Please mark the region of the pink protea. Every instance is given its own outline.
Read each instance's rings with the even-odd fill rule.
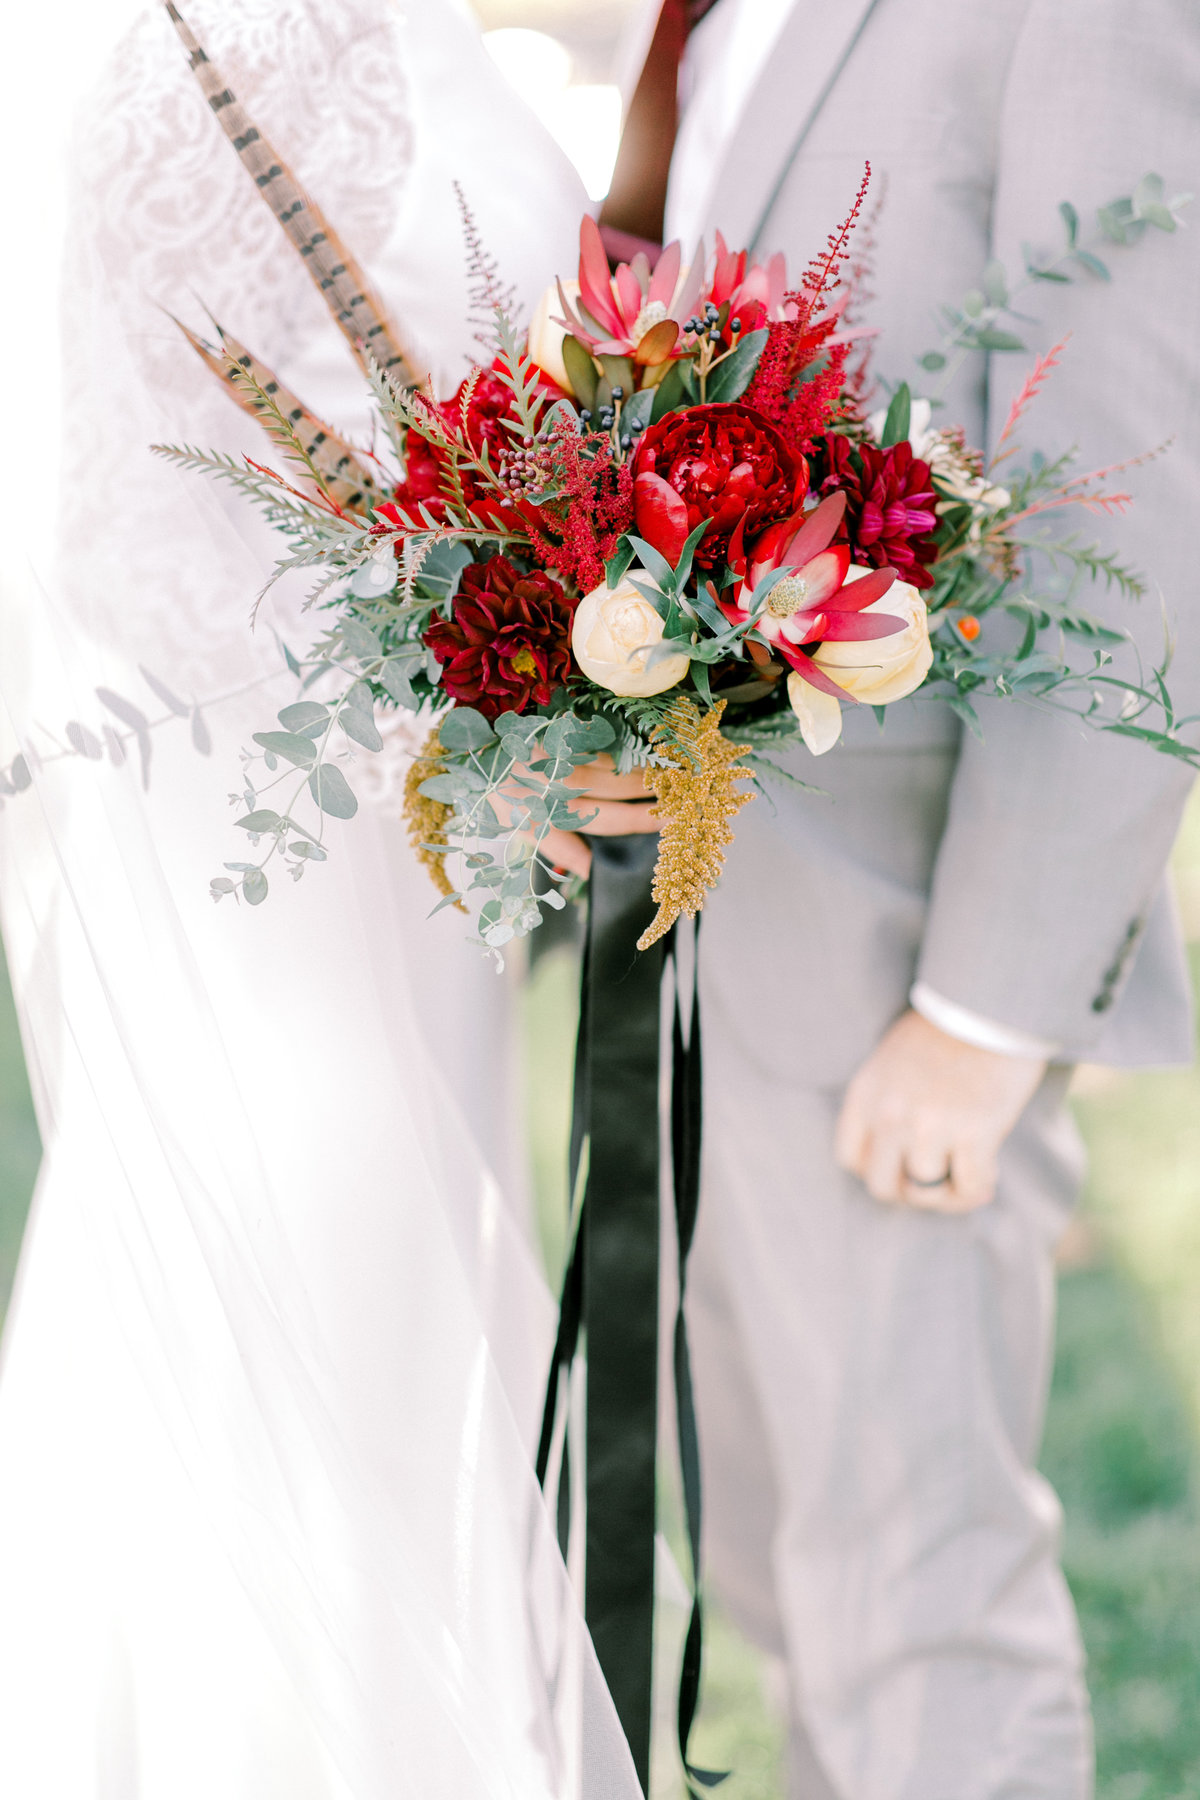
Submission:
[[[676,354],[682,323],[700,295],[699,273],[681,276],[681,248],[677,241],[665,247],[652,272],[647,258],[639,253],[630,264],[620,263],[611,275],[598,226],[589,215],[581,223],[578,302],[572,307],[560,282],[559,298],[568,330],[597,355],[625,356],[644,366],[658,365]]]
[[[773,255],[766,265],[751,264],[748,251],[730,252],[721,233],[715,233],[716,261],[706,292],[700,294],[701,307],[710,302],[720,311],[728,302],[728,312],[721,331],[722,340],[729,345],[736,336],[747,334],[768,324],[794,318],[797,311],[795,304],[787,299],[787,264],[781,252]]]
[[[902,632],[907,621],[891,615],[864,611],[888,592],[896,578],[895,569],[881,568],[848,582],[852,556],[848,544],[835,541],[846,509],[845,495],[837,492],[822,502],[811,514],[798,513],[767,528],[747,553],[739,529],[730,545],[729,566],[742,578],[731,599],[720,600],[721,609],[732,624],[744,624],[755,614],[754,592],[765,577],[777,570],[787,571],[768,594],[766,605],[755,620],[755,630],[810,685],[842,698],[842,690],[813,663],[811,652],[821,643],[874,640]]]

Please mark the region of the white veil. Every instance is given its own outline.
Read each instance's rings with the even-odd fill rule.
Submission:
[[[4,167],[25,172],[8,210],[21,270],[5,274],[4,557],[0,575],[0,767],[12,770],[0,815],[0,904],[46,1154],[0,1375],[0,1790],[32,1800],[384,1800],[414,1795],[635,1798],[638,1783],[556,1549],[528,1459],[553,1310],[520,1230],[472,1138],[474,1126],[501,1155],[504,1119],[486,1103],[508,1054],[499,985],[429,902],[387,807],[363,808],[322,866],[254,912],[208,902],[206,881],[235,850],[222,808],[241,744],[291,693],[269,634],[246,619],[274,548],[235,502],[149,457],[149,441],[177,437],[261,454],[261,445],[159,311],[211,308],[335,424],[356,425],[357,380],[322,306],[207,112],[163,13],[94,0],[72,11],[30,8],[4,29],[18,40]],[[537,125],[496,85],[468,19],[448,0],[395,14],[384,0],[197,0],[182,9],[234,87],[371,271],[407,341],[446,379],[470,341],[449,177],[463,179],[487,238],[527,296],[567,259],[582,198]],[[54,249],[65,227],[59,412]],[[98,688],[146,713],[152,728],[130,734]],[[175,718],[138,666],[200,710]],[[62,155],[67,113],[82,93],[74,153]],[[273,616],[285,633],[299,629],[284,593]]]

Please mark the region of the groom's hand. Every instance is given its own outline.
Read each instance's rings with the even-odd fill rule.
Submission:
[[[585,828],[589,835],[614,836],[657,832],[660,823],[648,816],[654,800],[647,793],[640,768],[622,776],[615,773],[611,756],[604,752],[593,761],[572,771],[565,784],[580,790],[580,798],[571,802],[571,809],[587,821]],[[542,840],[542,854],[551,864],[587,879],[590,872],[591,849],[581,835],[552,828]]]
[[[911,1010],[895,1023],[850,1082],[837,1126],[834,1151],[841,1166],[861,1179],[875,1199],[945,1212],[967,1212],[987,1204],[994,1196],[999,1151],[1041,1082],[1046,1066],[1042,1059],[1001,1054],[975,1047],[945,1033]]]

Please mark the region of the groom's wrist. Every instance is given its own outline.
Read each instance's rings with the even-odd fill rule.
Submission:
[[[929,1022],[948,1035],[975,1047],[1001,1055],[1038,1058],[1049,1062],[1061,1053],[1062,1045],[999,1023],[947,999],[923,981],[917,981],[910,992],[909,1001],[912,1008]]]

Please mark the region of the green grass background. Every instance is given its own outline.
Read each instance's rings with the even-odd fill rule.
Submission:
[[[1200,1444],[1200,1072],[1129,1074],[1084,1070],[1075,1102],[1091,1153],[1091,1171],[1080,1222],[1071,1235],[1060,1285],[1059,1346],[1042,1464],[1066,1504],[1065,1561],[1088,1648],[1099,1754],[1099,1800],[1196,1800],[1200,1795],[1200,1509],[1197,1504],[1197,1449]],[[781,1800],[781,1731],[772,1698],[773,1675],[720,1617],[711,1621],[704,1707],[694,1742],[697,1761],[735,1771],[719,1792],[730,1800]],[[569,955],[558,951],[541,959],[526,992],[526,1037],[531,1138],[544,1247],[551,1267],[561,1260],[564,1206],[562,1160],[570,1077],[573,966]],[[8,1294],[40,1152],[6,977],[0,961],[0,1312]],[[1200,804],[1193,804],[1176,856],[1177,876],[1200,990]],[[666,1729],[656,1757],[655,1800],[674,1800],[680,1791]],[[678,1623],[669,1609],[663,1649],[663,1713],[667,1712]]]

